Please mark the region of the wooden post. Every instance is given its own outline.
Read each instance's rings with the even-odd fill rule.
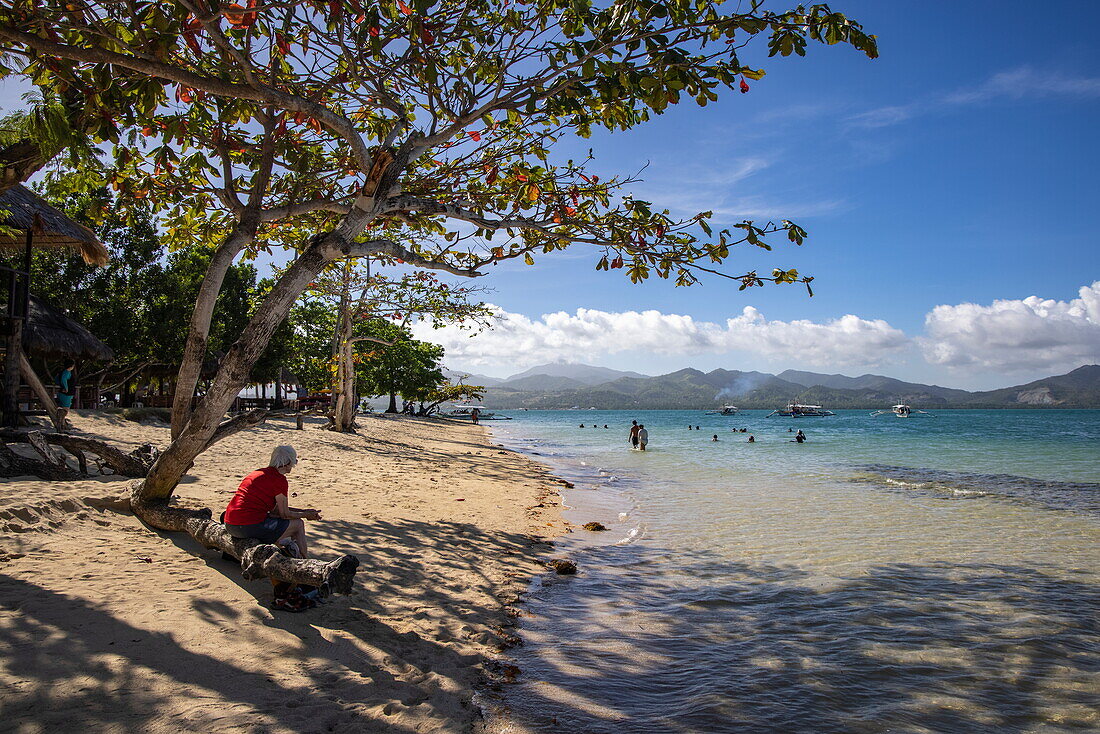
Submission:
[[[24,265],[22,303],[22,315],[25,321],[29,318],[30,281],[31,277],[32,258],[33,226],[27,229]],[[22,336],[25,342],[27,335],[27,331],[24,324],[24,330]]]
[[[296,430],[303,430],[303,423],[304,419],[302,414],[299,412],[296,417]]]
[[[15,316],[9,316],[9,331],[7,338],[4,368],[3,399],[3,422],[6,427],[17,427],[19,420],[18,394],[20,383],[20,361],[22,357],[22,319]]]
[[[19,360],[19,366],[28,384],[36,394],[46,409],[54,425],[58,425],[58,407],[54,401],[53,397],[41,381],[24,355],[20,351]]]

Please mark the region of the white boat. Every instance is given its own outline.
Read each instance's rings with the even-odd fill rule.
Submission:
[[[836,414],[831,411],[827,410],[818,405],[801,404],[790,402],[785,409],[778,409],[774,411],[766,417],[777,415],[781,417],[817,417],[832,416]]]
[[[712,415],[731,416],[736,415],[739,411],[738,407],[730,405],[724,405],[721,409],[713,410],[704,412],[707,415]]]
[[[915,413],[920,414],[933,415],[925,411],[912,409],[910,405],[904,404],[898,404],[887,410],[881,410],[872,412],[869,416],[874,417],[880,415],[892,413],[899,418],[906,418]]]
[[[499,416],[495,413],[486,411],[479,406],[466,404],[457,404],[447,411],[440,412],[439,415],[447,418],[459,420],[472,420],[472,412],[475,408],[479,410],[479,421],[492,420],[510,420],[511,418],[507,416]]]

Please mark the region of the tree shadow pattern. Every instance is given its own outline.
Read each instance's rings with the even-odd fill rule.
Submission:
[[[257,598],[256,607],[233,605],[211,594],[181,592],[166,603],[186,601],[205,634],[245,636],[263,657],[256,665],[236,664],[231,656],[201,652],[169,629],[153,629],[121,620],[105,605],[36,584],[33,573],[0,574],[0,671],[18,683],[0,694],[0,731],[103,730],[377,731],[394,732],[468,730],[479,714],[470,695],[487,662],[507,641],[505,603],[518,600],[528,576],[485,561],[486,557],[532,557],[539,543],[520,533],[488,533],[474,525],[454,522],[368,521],[318,523],[315,534],[326,546],[354,548],[364,561],[356,592],[299,615],[269,614],[270,584],[242,580],[239,568],[178,533],[161,536],[205,562],[198,578],[215,570]],[[281,641],[282,649],[272,649],[272,639]]]
[[[499,687],[494,707],[499,718],[534,732],[981,732],[1100,731],[1100,590],[1091,574],[1068,580],[1066,572],[1017,565],[949,564],[876,566],[857,577],[824,582],[796,568],[735,563],[703,553],[687,558],[662,551],[628,547],[603,549],[599,562],[605,571],[550,584],[531,599],[536,616],[522,625],[526,645],[508,654],[521,671],[516,685]]]

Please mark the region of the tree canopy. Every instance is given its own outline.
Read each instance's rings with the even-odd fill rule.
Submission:
[[[733,244],[767,247],[765,235],[779,231],[798,244],[806,233],[791,222],[739,223],[733,231],[712,232],[706,214],[680,220],[622,191],[630,178],[587,174],[583,161],[555,161],[549,152],[559,134],[628,129],[682,100],[708,104],[722,88],[745,90],[765,72],[741,58],[756,37],[766,39],[769,55],[804,55],[809,41],[849,45],[873,57],[877,46],[857,23],[821,4],[776,13],[759,0],[726,13],[722,2],[627,0],[604,6],[585,1],[417,0],[366,4],[350,0],[217,5],[198,0],[126,3],[18,0],[0,10],[0,35],[11,48],[3,71],[20,72],[51,91],[79,92],[100,119],[96,135],[115,144],[114,186],[170,210],[169,229],[176,237],[211,237],[251,212],[261,221],[257,246],[296,241],[322,224],[329,244],[345,254],[376,254],[413,264],[472,276],[498,260],[535,257],[579,242],[597,248],[597,268],[622,270],[635,282],[655,274],[687,285],[728,258]],[[743,285],[800,280],[797,271],[778,268],[769,275],[737,273]]]

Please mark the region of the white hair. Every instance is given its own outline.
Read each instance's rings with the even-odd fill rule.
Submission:
[[[274,448],[271,455],[269,466],[275,468],[279,468],[297,463],[297,455],[295,449],[289,445],[279,445]]]

